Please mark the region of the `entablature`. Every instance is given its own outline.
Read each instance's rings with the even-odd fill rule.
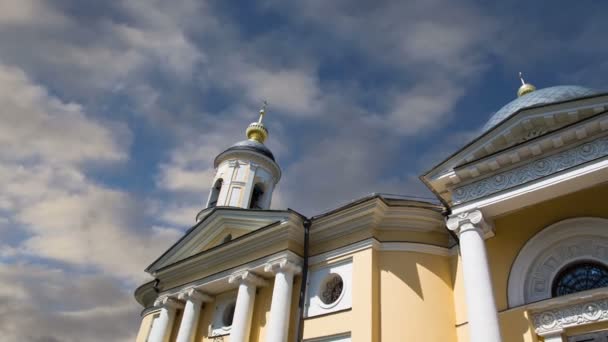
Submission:
[[[356,232],[368,230],[370,238],[375,232],[385,230],[406,232],[447,234],[442,213],[444,209],[441,205],[408,200],[384,199],[381,194],[351,204],[325,215],[313,218],[310,233],[310,240],[312,244],[318,244],[350,235]]]
[[[566,158],[567,151],[574,151],[578,148],[589,149],[589,143],[599,140],[608,135],[608,94],[562,103],[529,108],[521,110],[449,158],[422,177],[423,181],[450,207],[469,202],[504,189],[498,189],[505,186],[512,187],[540,178],[528,179],[526,169],[538,170],[542,178],[551,174],[545,171],[547,158],[554,155],[558,158]],[[579,165],[582,161],[569,166],[567,161],[560,170]],[[524,170],[523,174],[512,176],[511,171]],[[585,155],[586,150],[580,152]]]

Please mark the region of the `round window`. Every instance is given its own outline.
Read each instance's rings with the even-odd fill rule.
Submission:
[[[235,302],[233,302],[225,306],[222,316],[222,323],[224,327],[229,327],[232,325],[235,309]]]
[[[343,280],[341,276],[337,274],[330,274],[321,285],[320,292],[319,296],[324,305],[328,305],[332,304],[338,301],[343,291],[344,285]]]

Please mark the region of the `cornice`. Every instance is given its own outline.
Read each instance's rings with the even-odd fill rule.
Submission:
[[[483,178],[471,183],[455,188],[453,194],[452,200],[454,204],[466,203],[498,192],[516,187],[557,173],[586,163],[604,157],[608,156],[608,137],[604,136],[557,153],[543,157],[510,170],[505,171],[489,177]]]
[[[311,242],[313,243],[341,237],[363,229],[390,230],[412,231],[419,232],[445,232],[444,225],[443,215],[433,208],[426,208],[422,207],[389,205],[379,197],[356,204],[323,217],[313,220],[311,228]]]
[[[154,280],[140,285],[134,292],[134,296],[137,302],[144,307],[148,307],[152,306],[158,295],[154,287]]]
[[[245,229],[253,232],[275,222],[289,221],[298,222],[303,222],[301,216],[292,211],[249,210],[243,209],[236,210],[231,208],[216,208],[207,216],[190,230],[146,269],[147,272],[153,273],[169,265],[201,252],[199,249],[207,245],[224,229],[229,228]]]
[[[202,273],[209,268],[231,260],[245,258],[252,253],[265,248],[274,246],[278,243],[284,241],[292,241],[303,246],[303,226],[294,222],[284,221],[266,227],[240,237],[226,244],[189,257],[166,267],[158,270],[154,275],[164,281],[172,281],[178,279],[184,275],[188,275]]]
[[[371,249],[383,252],[409,252],[429,254],[441,256],[450,256],[454,253],[448,248],[435,245],[421,243],[407,242],[382,242],[374,238],[370,238],[326,252],[311,256],[308,264],[313,265],[346,257],[361,251]]]

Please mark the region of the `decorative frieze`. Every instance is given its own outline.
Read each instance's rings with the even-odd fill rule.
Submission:
[[[559,331],[563,331],[564,329],[587,324],[608,321],[608,298],[598,300],[585,302],[543,311],[532,314],[532,318],[535,328],[536,333],[541,336],[547,335]]]
[[[608,156],[608,137],[604,137],[544,158],[541,158],[523,166],[491,176],[475,182],[470,183],[454,189],[452,200],[454,204],[458,204],[471,201],[480,198],[505,190],[513,188],[539,179],[583,164],[596,159]]]

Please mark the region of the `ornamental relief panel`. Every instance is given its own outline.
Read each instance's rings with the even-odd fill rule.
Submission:
[[[533,314],[532,318],[535,328],[536,333],[541,336],[554,331],[560,331],[567,328],[604,321],[608,321],[608,299],[600,299],[602,300],[591,301],[583,303],[566,306]]]
[[[533,262],[525,279],[525,299],[527,303],[543,300],[551,297],[551,293],[553,280],[558,272],[564,267],[576,261],[585,260],[593,260],[608,265],[608,238],[596,236],[581,236],[562,241],[558,245],[544,252]]]
[[[517,168],[507,171],[499,173],[495,175],[454,189],[453,194],[453,203],[456,204],[467,202],[524,184],[568,169],[602,157],[608,156],[608,137],[604,137],[593,141],[589,142],[568,150],[543,158],[537,160]]]

